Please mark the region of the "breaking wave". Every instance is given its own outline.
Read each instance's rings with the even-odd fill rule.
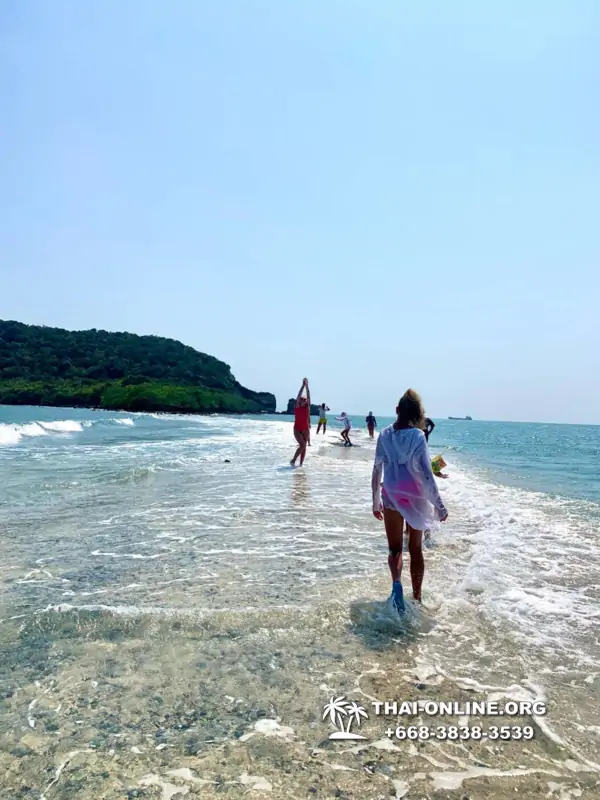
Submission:
[[[0,423],[0,447],[19,444],[25,438],[82,433],[85,429],[98,425],[105,425],[134,426],[136,422],[131,418],[102,418],[94,420],[64,420],[46,421],[38,420],[20,424]]]

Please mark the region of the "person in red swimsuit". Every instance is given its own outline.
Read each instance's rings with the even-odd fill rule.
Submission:
[[[300,466],[304,462],[307,446],[310,442],[310,392],[306,377],[303,381],[296,400],[294,411],[294,435],[298,443],[298,447],[293,458],[290,463],[292,466],[296,466],[296,460],[300,457]],[[302,394],[306,388],[306,398]]]

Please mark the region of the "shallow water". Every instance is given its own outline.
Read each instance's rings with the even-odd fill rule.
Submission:
[[[313,445],[302,470],[287,467],[293,448],[290,422],[284,418],[265,419],[112,414],[91,411],[0,408],[0,523],[2,538],[0,617],[0,755],[9,798],[240,796],[249,791],[276,797],[411,797],[448,796],[505,797],[517,787],[528,796],[600,796],[598,677],[600,673],[597,482],[576,481],[599,441],[598,429],[552,426],[548,461],[569,449],[571,468],[532,470],[534,459],[544,464],[544,446],[526,461],[527,445],[516,445],[512,472],[509,453],[519,435],[513,425],[439,422],[432,437],[432,451],[445,453],[450,478],[441,485],[452,516],[434,533],[426,557],[425,605],[401,624],[387,610],[386,550],[382,527],[370,514],[370,473],[374,444],[356,430],[356,449],[337,448],[335,429]],[[372,700],[496,698],[547,700],[548,715],[534,719],[534,742],[405,742],[384,736],[390,722],[373,714]],[[329,741],[333,727],[321,718],[329,697],[341,695],[362,704],[369,714],[360,729],[368,739],[357,743]],[[526,426],[522,437],[548,435]]]

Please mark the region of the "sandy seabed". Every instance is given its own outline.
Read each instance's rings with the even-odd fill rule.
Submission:
[[[544,721],[513,718],[510,725],[531,724],[536,732],[533,741],[485,742],[399,741],[384,734],[390,724],[464,724],[464,719],[418,718],[387,719],[374,714],[372,700],[485,700],[498,696],[447,679],[438,665],[424,662],[420,643],[435,629],[435,620],[424,611],[403,628],[388,617],[384,603],[372,600],[350,603],[339,601],[320,604],[309,612],[293,608],[276,611],[210,614],[200,618],[143,614],[133,618],[107,611],[55,610],[0,625],[2,653],[2,711],[0,717],[1,798],[46,800],[204,797],[337,798],[471,798],[546,797],[558,800],[600,797],[600,778],[592,751],[575,756],[546,732]],[[342,695],[362,705],[370,715],[359,728],[365,742],[330,741],[333,726],[322,715],[329,697]],[[471,720],[470,724],[488,728],[498,720]]]

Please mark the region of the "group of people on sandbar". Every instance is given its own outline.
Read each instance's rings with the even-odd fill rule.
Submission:
[[[384,522],[388,545],[388,563],[392,580],[391,604],[400,615],[405,611],[404,594],[401,579],[402,572],[404,534],[408,534],[408,549],[410,557],[410,573],[414,600],[421,603],[422,585],[424,572],[423,537],[437,521],[444,522],[449,516],[437,486],[436,477],[447,478],[441,470],[446,464],[440,456],[432,461],[428,448],[429,437],[435,426],[432,420],[426,417],[419,393],[409,388],[400,399],[396,408],[396,421],[379,432],[371,481],[373,515]],[[310,391],[305,377],[296,400],[294,414],[294,433],[298,446],[291,463],[294,467],[298,458],[303,465],[310,438]],[[347,414],[343,412],[337,419],[345,424],[341,435],[345,443],[350,445],[349,433],[352,426]],[[328,407],[323,403],[320,408],[318,431],[326,432]],[[370,411],[366,421],[369,437],[373,439],[377,421]]]
[[[302,466],[306,455],[306,449],[311,443],[310,439],[311,429],[311,401],[308,380],[304,378],[295,402],[294,411],[294,435],[298,444],[297,449],[290,463],[294,467],[299,459]],[[345,446],[351,446],[350,433],[352,426],[351,419],[344,410],[336,419],[344,424],[341,433],[341,437]],[[330,409],[325,402],[318,405],[318,422],[316,434],[326,434],[328,420],[327,413]],[[373,439],[377,422],[371,410],[365,420],[370,439]]]
[[[294,433],[298,446],[290,464],[295,467],[298,458],[302,466],[306,455],[306,449],[311,443],[310,439],[311,425],[311,404],[310,389],[306,377],[302,383],[295,402],[294,411]],[[328,420],[327,413],[330,409],[325,402],[318,406],[319,416],[316,434],[326,433]],[[344,426],[341,435],[345,445],[352,446],[349,436],[352,425],[347,413],[343,412],[336,420],[343,422]]]

